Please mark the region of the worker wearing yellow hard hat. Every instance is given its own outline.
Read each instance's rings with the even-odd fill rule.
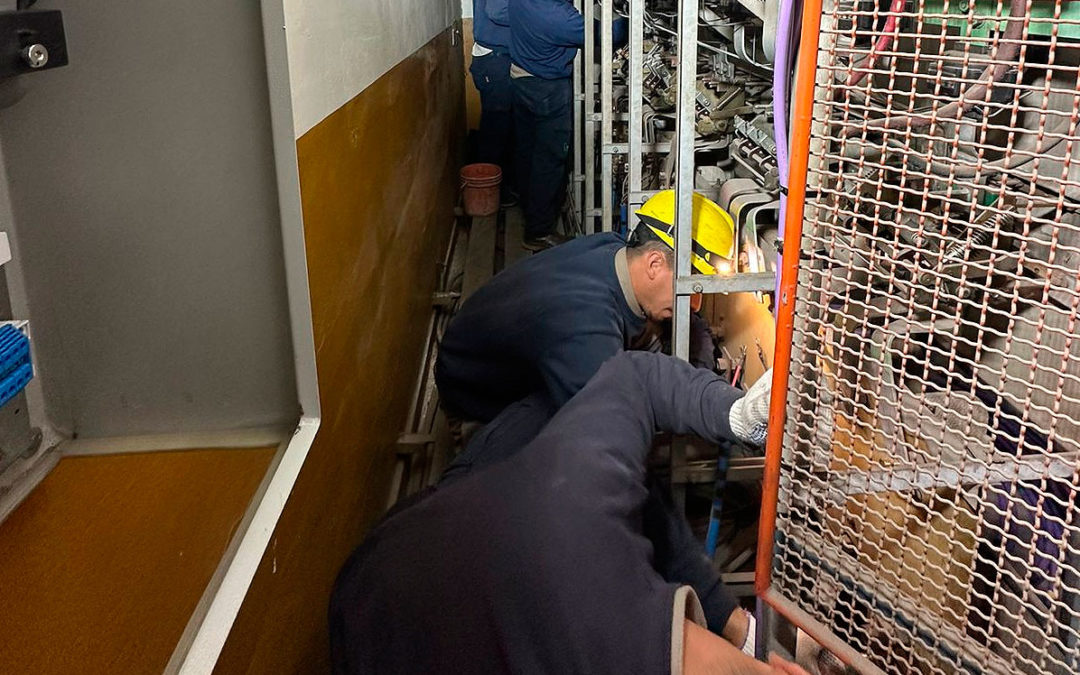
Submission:
[[[731,262],[724,262],[732,256],[734,240],[734,222],[731,216],[711,200],[695,192],[692,196],[692,228],[691,261],[694,271],[703,274],[716,274],[719,268],[731,270]],[[674,250],[675,214],[675,190],[663,190],[652,197],[636,212],[641,222],[632,234],[635,239],[653,238],[661,241]],[[694,294],[691,304],[696,312],[701,307],[701,294]]]
[[[731,216],[714,202],[695,192],[692,197],[692,266],[698,272],[704,274],[715,274],[720,260],[732,256],[734,239],[734,222]],[[664,190],[651,197],[636,213],[642,222],[635,231],[636,236],[655,236],[674,250],[675,212],[675,190]]]

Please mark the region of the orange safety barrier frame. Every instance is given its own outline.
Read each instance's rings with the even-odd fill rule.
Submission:
[[[866,5],[805,0],[792,109],[789,189],[776,315],[776,341],[754,587],[760,601],[859,672],[1080,672],[1080,339],[1080,8],[1066,0],[957,3],[922,0],[892,4],[888,21],[879,2]],[[895,44],[882,67],[877,42],[856,44],[854,16],[887,22]],[[832,361],[834,380],[858,373],[835,398],[851,411],[837,413],[829,398],[802,398]],[[803,347],[797,340],[829,330],[831,350]],[[834,322],[829,300],[842,296],[843,323]],[[816,264],[831,286],[815,287]],[[812,405],[806,424],[796,403]],[[834,434],[838,416],[851,427]],[[828,442],[826,461],[813,453]],[[854,453],[857,437],[867,452]]]
[[[805,0],[802,12],[803,19],[793,100],[790,164],[790,180],[783,246],[784,251],[776,319],[776,341],[765,464],[755,572],[755,592],[763,602],[848,664],[865,673],[881,673],[880,669],[837,637],[826,627],[796,605],[772,589],[771,579],[779,490],[781,462],[794,326],[794,316],[804,213],[817,66],[822,0]]]

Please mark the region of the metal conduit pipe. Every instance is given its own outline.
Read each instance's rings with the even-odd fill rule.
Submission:
[[[774,134],[780,191],[778,225],[778,237],[783,241],[784,234],[789,177],[788,138],[788,104],[791,66],[793,54],[793,31],[797,29],[795,20],[797,10],[795,0],[780,0],[778,15],[772,88],[773,92],[773,100]],[[780,271],[782,267],[782,252],[777,255],[776,293],[778,297],[780,284]],[[774,303],[774,307],[778,307],[778,303]]]

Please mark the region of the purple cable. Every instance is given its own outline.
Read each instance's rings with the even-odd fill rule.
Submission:
[[[773,81],[773,94],[774,134],[780,187],[778,235],[782,242],[784,237],[789,175],[788,136],[788,94],[793,53],[793,33],[796,23],[796,0],[780,0],[778,16]],[[776,294],[774,298],[774,313],[778,306],[782,265],[782,253],[778,252],[776,270]]]

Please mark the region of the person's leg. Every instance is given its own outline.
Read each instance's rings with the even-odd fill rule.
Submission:
[[[532,156],[535,143],[535,120],[533,115],[528,81],[535,78],[520,78],[510,80],[513,94],[512,114],[514,121],[513,131],[514,137],[515,175],[519,197],[523,210],[527,210],[530,199]]]
[[[523,210],[528,207],[532,168],[532,150],[536,144],[535,118],[532,114],[527,82],[530,78],[519,78],[510,80],[510,89],[513,94],[514,140],[514,178],[517,184],[518,199],[521,203]]]
[[[512,456],[531,442],[556,412],[556,408],[545,393],[535,393],[509,406],[492,421],[474,434],[463,451],[448,466],[440,479],[439,485],[443,486],[470,473]]]
[[[525,205],[525,234],[527,239],[536,239],[554,233],[565,198],[569,152],[573,129],[572,116],[572,83],[570,79],[548,80],[537,78],[523,78],[527,92],[526,99],[534,118],[533,129],[534,136],[527,187],[529,197]]]
[[[513,94],[509,75],[510,61],[509,56],[493,53],[480,57],[474,57],[470,69],[481,98],[481,119],[477,136],[476,161],[499,165],[503,171],[503,184],[510,187],[514,172],[512,167],[511,142],[513,123],[512,104]]]
[[[503,169],[502,184],[502,191],[505,203],[506,198],[517,193],[516,166],[516,158],[514,152],[514,133],[513,92],[510,71],[511,62],[508,55],[500,54],[492,54],[497,60],[494,64],[491,80],[493,85],[493,92],[491,98],[491,113],[488,120],[489,136],[494,146],[492,150],[493,161]]]

